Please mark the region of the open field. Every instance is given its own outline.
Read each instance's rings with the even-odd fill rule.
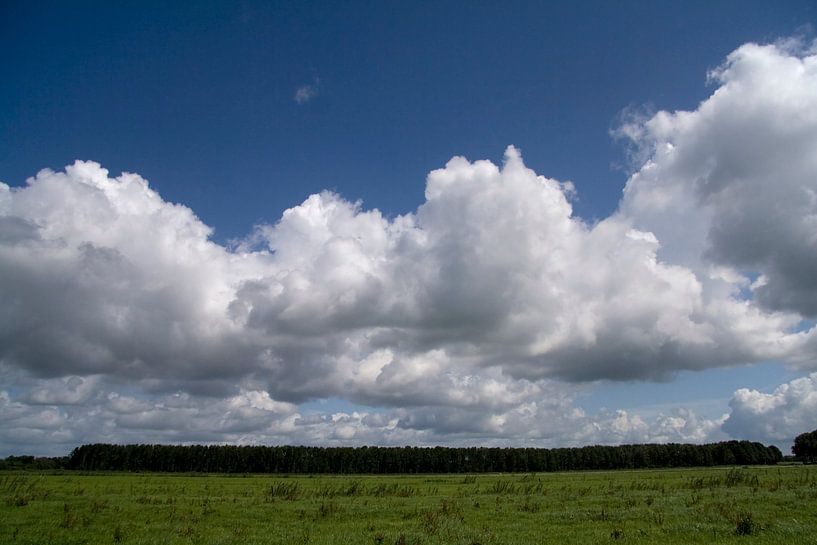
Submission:
[[[701,543],[817,544],[817,467],[807,466],[762,467],[488,475],[311,476],[252,475],[100,474],[67,473],[44,475],[19,472],[0,472],[0,543],[46,544],[114,543],[241,544],[452,544],[639,543],[674,544]]]

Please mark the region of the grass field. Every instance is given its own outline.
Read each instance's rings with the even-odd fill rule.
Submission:
[[[0,473],[0,543],[47,544],[112,543],[177,544],[355,544],[378,545],[427,544],[487,544],[700,543],[817,544],[817,466],[764,467],[488,475],[336,476],[120,474],[60,474]]]

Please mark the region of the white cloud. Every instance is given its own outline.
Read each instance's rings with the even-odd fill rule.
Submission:
[[[735,392],[730,402],[731,413],[723,426],[724,430],[735,437],[751,437],[777,444],[790,444],[795,436],[814,429],[817,412],[817,373],[813,373],[808,376],[796,379],[779,386],[770,394],[744,388]]]
[[[647,161],[628,181],[621,207],[624,215],[640,229],[652,231],[662,243],[661,257],[700,271],[704,263],[731,268],[744,274],[763,275],[764,282],[754,285],[754,299],[766,309],[796,312],[813,318],[817,313],[817,103],[817,56],[803,44],[792,40],[775,45],[746,44],[729,55],[725,63],[709,76],[720,87],[694,111],[664,112],[629,124],[619,133],[630,137]]]
[[[434,445],[471,446],[476,444],[499,446],[517,445],[550,447],[661,441],[702,441],[722,438],[717,429],[718,422],[698,419],[689,411],[679,409],[669,416],[645,417],[623,411],[604,411],[590,415],[575,407],[562,386],[553,385],[514,405],[494,407],[429,405],[396,409],[301,413],[294,405],[274,401],[265,391],[245,390],[226,398],[189,395],[183,392],[134,396],[113,391],[118,385],[101,383],[95,397],[82,404],[43,406],[13,400],[8,392],[0,391],[0,419],[5,423],[0,432],[0,455],[23,452],[51,455],[65,454],[81,442],[142,442],[272,444],[367,445]]]
[[[7,442],[24,422],[44,422],[67,438],[121,437],[146,430],[168,440],[396,442],[550,440],[564,441],[699,440],[719,434],[720,420],[700,420],[682,409],[654,420],[619,411],[586,416],[572,404],[573,383],[600,380],[663,379],[675,372],[775,360],[811,370],[817,361],[817,329],[803,330],[803,317],[813,317],[817,247],[817,82],[815,57],[782,47],[747,45],[737,49],[714,75],[721,86],[693,112],[659,112],[621,132],[633,139],[646,163],[629,179],[619,212],[593,225],[571,215],[571,185],[541,176],[526,167],[518,150],[509,146],[503,166],[456,157],[428,176],[424,203],[415,211],[392,219],[329,192],[312,195],[272,224],[260,225],[244,243],[231,250],[209,240],[211,231],[185,206],[167,203],[135,173],[113,178],[97,163],[78,161],[61,172],[41,171],[22,188],[0,187],[0,368],[5,373],[3,411]],[[336,419],[296,414],[294,402],[333,396],[382,409]]]
[[[293,99],[297,104],[301,105],[311,101],[319,95],[319,86],[320,80],[316,78],[312,84],[306,84],[301,86],[296,89]]]

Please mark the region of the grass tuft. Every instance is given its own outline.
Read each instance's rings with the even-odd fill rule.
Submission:
[[[755,534],[762,528],[754,521],[752,513],[741,513],[736,516],[735,523],[735,534],[739,536],[747,536]]]

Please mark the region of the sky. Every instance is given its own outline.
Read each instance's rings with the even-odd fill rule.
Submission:
[[[10,2],[0,4],[0,378],[0,454],[63,455],[88,442],[353,445],[558,446],[746,439],[789,449],[795,435],[817,428],[817,9],[812,2],[581,2],[559,5],[519,2],[312,3],[240,2],[182,3]]]

